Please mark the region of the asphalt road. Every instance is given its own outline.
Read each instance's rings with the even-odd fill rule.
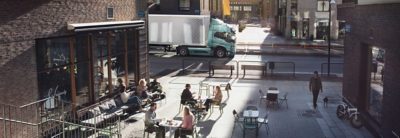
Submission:
[[[321,72],[321,64],[323,67],[324,73],[326,73],[328,60],[327,56],[317,56],[295,55],[266,55],[264,54],[258,55],[236,54],[234,58],[219,58],[199,56],[183,57],[175,55],[175,52],[169,52],[165,53],[161,52],[155,53],[150,54],[150,76],[159,75],[164,75],[166,73],[184,68],[195,69],[204,71],[208,70],[208,65],[210,61],[213,64],[236,64],[236,61],[245,62],[275,62],[275,68],[274,72],[293,72],[293,63],[295,66],[295,70],[296,74],[309,74],[315,71]],[[338,56],[334,57],[331,57],[331,63],[340,63],[338,64],[331,64],[331,73],[342,74],[343,64],[343,58]],[[284,62],[286,63],[279,63]]]

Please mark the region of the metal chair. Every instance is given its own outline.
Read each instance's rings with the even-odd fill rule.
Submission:
[[[265,125],[267,133],[268,134],[269,134],[269,130],[268,119],[268,113],[263,117],[265,118],[258,118],[257,121],[259,125],[259,129],[262,125]]]
[[[287,99],[288,101],[287,97],[288,93],[287,92],[281,97],[279,97],[279,105],[281,105],[284,101],[286,104],[288,110],[288,106]]]
[[[267,106],[272,103],[274,108],[276,107],[276,104],[280,104],[278,102],[278,97],[277,96],[279,95],[275,94],[268,94],[267,92]],[[267,90],[277,90],[279,89],[275,87],[271,87]]]
[[[143,138],[147,138],[146,137],[148,138],[150,133],[154,133],[156,131],[150,127],[145,125],[144,127]],[[146,135],[147,132],[147,137]]]
[[[225,87],[225,90],[227,93],[228,98],[230,95],[229,96],[229,91],[233,89],[231,89],[231,84],[229,83],[225,84],[220,84],[221,89],[223,87]]]
[[[259,89],[259,93],[260,97],[258,98],[260,98],[259,103],[260,104],[262,100],[265,100],[267,103],[267,96],[263,93],[261,89]]]
[[[242,126],[244,119],[245,118],[240,117],[236,110],[233,110],[234,122],[234,126],[233,131],[235,129],[236,125],[238,125],[242,128],[243,128],[243,124]]]
[[[212,113],[213,112],[213,108],[219,108],[220,113],[222,114],[223,113],[223,109],[226,105],[226,103],[220,102],[218,103],[211,103],[211,107],[209,108],[211,108],[210,112]]]
[[[192,128],[191,130],[187,129],[181,129],[183,128],[179,129],[178,129],[180,136],[178,137],[189,135],[193,136],[191,137],[194,138],[197,133],[196,130],[196,125],[194,124],[193,123]],[[184,130],[186,131],[181,131]]]
[[[256,136],[258,136],[258,125],[257,118],[249,118],[245,117],[243,123],[243,137],[245,137],[246,130],[255,130],[256,132]]]

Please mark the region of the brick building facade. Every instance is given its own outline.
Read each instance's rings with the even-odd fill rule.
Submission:
[[[337,10],[336,5],[341,3],[341,0],[335,0],[335,3],[330,4],[330,0],[277,0],[276,3],[277,10],[276,25],[277,29],[283,35],[287,38],[292,39],[327,39],[328,34],[329,6],[331,4],[331,39],[338,39],[340,34],[339,29],[340,23],[337,19]]]
[[[38,97],[37,92],[38,87],[37,80],[37,70],[35,44],[35,40],[39,38],[57,37],[71,35],[75,33],[68,30],[67,25],[73,23],[83,23],[104,22],[137,20],[137,9],[144,9],[145,3],[138,3],[132,0],[110,0],[102,1],[80,0],[68,1],[70,0],[41,0],[37,1],[1,1],[0,20],[0,82],[1,102],[16,105],[24,104],[35,101]],[[107,19],[107,7],[114,7],[114,19]],[[137,8],[137,4],[143,6]]]
[[[398,101],[400,98],[400,86],[398,81],[400,78],[400,74],[398,71],[400,67],[400,40],[397,35],[400,34],[400,4],[390,0],[376,1],[360,0],[356,1],[352,0],[344,1],[338,8],[338,19],[346,21],[346,31],[344,45],[345,50],[344,59],[344,69],[343,96],[361,111],[368,128],[373,131],[377,137],[393,137],[400,134],[400,110]]]
[[[129,87],[142,78],[148,79],[149,75],[145,24],[143,20],[139,20],[138,13],[143,13],[147,6],[147,1],[125,0],[48,0],[20,1],[2,0],[0,4],[0,112],[0,130],[0,137],[6,136],[35,137],[38,129],[30,128],[35,126],[24,126],[20,121],[33,124],[38,123],[38,110],[33,107],[20,111],[20,106],[43,99],[47,99],[51,90],[57,93],[63,89],[64,93],[61,99],[70,103],[72,109],[78,109],[98,102],[107,97],[117,94],[112,86],[116,86],[117,79],[123,79]],[[58,83],[55,87],[54,83]]]

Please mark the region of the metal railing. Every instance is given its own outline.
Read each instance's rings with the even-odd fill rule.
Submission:
[[[266,62],[267,67],[268,65],[267,70],[270,70],[271,72],[271,77],[274,73],[274,70],[280,69],[278,65],[281,64],[286,64],[291,65],[291,72],[293,77],[295,77],[296,73],[296,64],[293,62],[281,62],[273,61],[270,61]],[[281,71],[280,73],[282,73]],[[267,73],[268,75],[268,72]]]
[[[34,138],[47,137],[73,138],[77,137],[81,138],[82,137],[102,136],[106,135],[110,137],[120,137],[120,120],[119,116],[112,118],[108,118],[106,121],[103,117],[106,115],[99,115],[94,117],[87,114],[78,116],[71,108],[72,104],[62,100],[60,97],[50,97],[48,98],[24,105],[20,106],[9,105],[0,103],[0,137],[4,138],[21,137],[30,137]],[[104,119],[102,122],[95,119]],[[84,123],[84,120],[92,120],[90,121],[85,121],[89,123]]]
[[[203,65],[207,66],[205,67],[207,68],[203,71],[209,71],[210,65],[211,65],[211,61],[209,60],[192,59],[182,59],[182,73],[185,73],[186,70],[190,70],[188,69],[190,68],[195,64],[193,63],[198,63],[200,64],[196,67],[195,67],[194,71],[202,70],[200,69],[203,68]],[[188,61],[191,61],[190,64],[191,62],[191,65],[185,66]]]
[[[324,67],[328,65],[328,63],[321,63],[321,73],[320,71],[321,77],[324,73]],[[341,66],[341,70],[343,70],[343,64],[345,63],[331,63],[330,62],[331,66],[330,65],[331,69],[333,64],[334,65],[338,66],[339,64]],[[332,73],[332,69],[331,71],[330,73]],[[326,74],[328,74],[327,72]]]
[[[237,76],[239,76],[240,75],[239,70],[239,69],[243,71],[243,78],[246,74],[246,67],[248,66],[252,66],[256,68],[258,69],[251,69],[247,68],[247,70],[261,70],[262,72],[262,76],[265,76],[267,64],[266,66],[265,62],[259,61],[237,61]],[[259,69],[260,68],[262,69]]]

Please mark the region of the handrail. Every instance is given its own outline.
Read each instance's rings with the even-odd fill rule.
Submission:
[[[37,101],[33,102],[20,106],[20,108],[23,108],[31,105],[45,101],[51,98],[58,97],[62,95],[66,94],[66,92],[60,92],[62,93],[58,93],[53,96],[55,97],[48,97]],[[67,102],[66,100],[65,102]]]
[[[242,71],[244,69],[240,68],[243,67],[241,66],[246,64],[241,64],[242,63],[257,63],[264,64],[265,68],[266,67],[268,66],[264,63],[266,62],[260,61],[251,61],[241,60],[243,61],[238,60],[236,61],[237,63],[237,71],[238,69],[237,74],[237,78],[239,75],[239,67]],[[265,70],[265,73],[267,69],[263,70],[263,73]],[[244,73],[243,75],[245,75]]]
[[[321,73],[320,71],[321,76],[322,76],[324,72],[324,67],[323,69],[324,65],[329,64],[327,63],[321,63]],[[332,66],[332,64],[335,65],[342,65],[345,63],[338,62],[336,63],[330,63]]]
[[[12,119],[4,118],[0,117],[0,121],[1,120],[12,122],[24,124],[33,126],[37,126],[41,124],[39,124],[26,122],[25,121],[21,121]]]
[[[186,68],[185,67],[185,61],[196,61],[199,62],[197,61],[205,62],[203,61],[208,62],[208,65],[210,68],[211,62],[210,60],[200,59],[182,59],[182,73],[185,73]]]
[[[268,67],[267,70],[269,67],[270,63],[278,64],[276,63],[281,64],[291,64],[293,66],[292,73],[293,77],[295,77],[296,68],[296,64],[294,62],[284,61],[280,62],[274,61],[270,61],[266,62],[266,63]],[[276,67],[275,65],[273,70],[272,68],[271,71],[271,75],[273,75],[273,71]]]
[[[393,130],[392,129],[392,133],[396,138],[400,138],[398,134]]]

